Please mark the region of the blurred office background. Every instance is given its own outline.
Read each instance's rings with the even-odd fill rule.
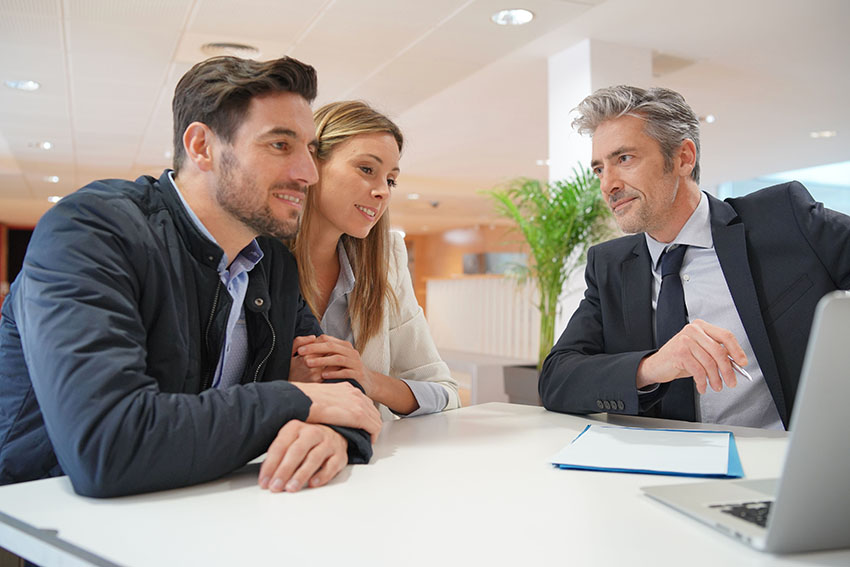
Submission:
[[[723,198],[792,178],[804,181],[827,206],[850,213],[850,67],[849,2],[845,0],[303,0],[0,0],[0,245],[0,301],[17,271],[33,225],[54,202],[93,179],[158,174],[171,163],[171,97],[178,78],[199,60],[224,51],[265,60],[287,54],[316,66],[319,76],[319,104],[338,99],[363,98],[396,119],[405,132],[407,142],[390,211],[393,228],[405,232],[414,284],[441,350],[527,361],[536,358],[537,325],[533,290],[520,288],[500,274],[506,262],[522,261],[526,251],[481,192],[518,176],[559,179],[589,158],[589,141],[571,133],[569,110],[593,89],[617,83],[668,87],[682,92],[702,119],[702,188]],[[505,8],[524,8],[535,16],[525,25],[498,25],[492,15]],[[583,293],[580,273],[569,283],[559,330]]]

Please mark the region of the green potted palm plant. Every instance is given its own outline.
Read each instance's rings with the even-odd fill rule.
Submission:
[[[518,178],[486,193],[494,200],[497,212],[515,223],[513,230],[521,234],[532,257],[527,266],[515,266],[512,272],[522,281],[535,280],[539,293],[540,337],[537,370],[538,372],[554,341],[555,322],[558,310],[558,303],[567,280],[573,271],[584,262],[588,248],[611,234],[610,211],[599,192],[599,181],[587,168],[574,169],[572,178],[548,183],[528,178]],[[536,379],[534,389],[536,398]]]

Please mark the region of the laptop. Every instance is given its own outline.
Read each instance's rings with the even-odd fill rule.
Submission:
[[[850,547],[850,426],[848,405],[850,395],[850,292],[838,291],[825,295],[817,305],[791,422],[788,446],[780,479],[715,481],[681,485],[654,486],[641,488],[647,495],[703,522],[757,549],[775,553],[786,553]]]

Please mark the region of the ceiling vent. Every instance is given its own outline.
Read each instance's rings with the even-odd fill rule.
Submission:
[[[201,45],[201,51],[206,55],[211,56],[222,56],[227,55],[248,59],[257,58],[260,54],[260,50],[252,45],[228,42],[212,42]]]

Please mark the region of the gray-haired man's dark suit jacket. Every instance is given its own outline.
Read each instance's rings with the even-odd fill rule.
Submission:
[[[728,287],[783,423],[788,426],[816,303],[828,291],[850,288],[850,218],[816,203],[802,184],[793,182],[764,189],[743,197],[721,201],[709,195],[711,226],[715,249]],[[538,390],[547,410],[580,414],[604,411],[688,420],[696,419],[692,379],[678,379],[639,399],[634,382],[639,361],[657,350],[653,340],[651,296],[652,276],[648,250],[642,233],[609,241],[591,248],[588,255],[585,296],[556,345],[543,364]]]

